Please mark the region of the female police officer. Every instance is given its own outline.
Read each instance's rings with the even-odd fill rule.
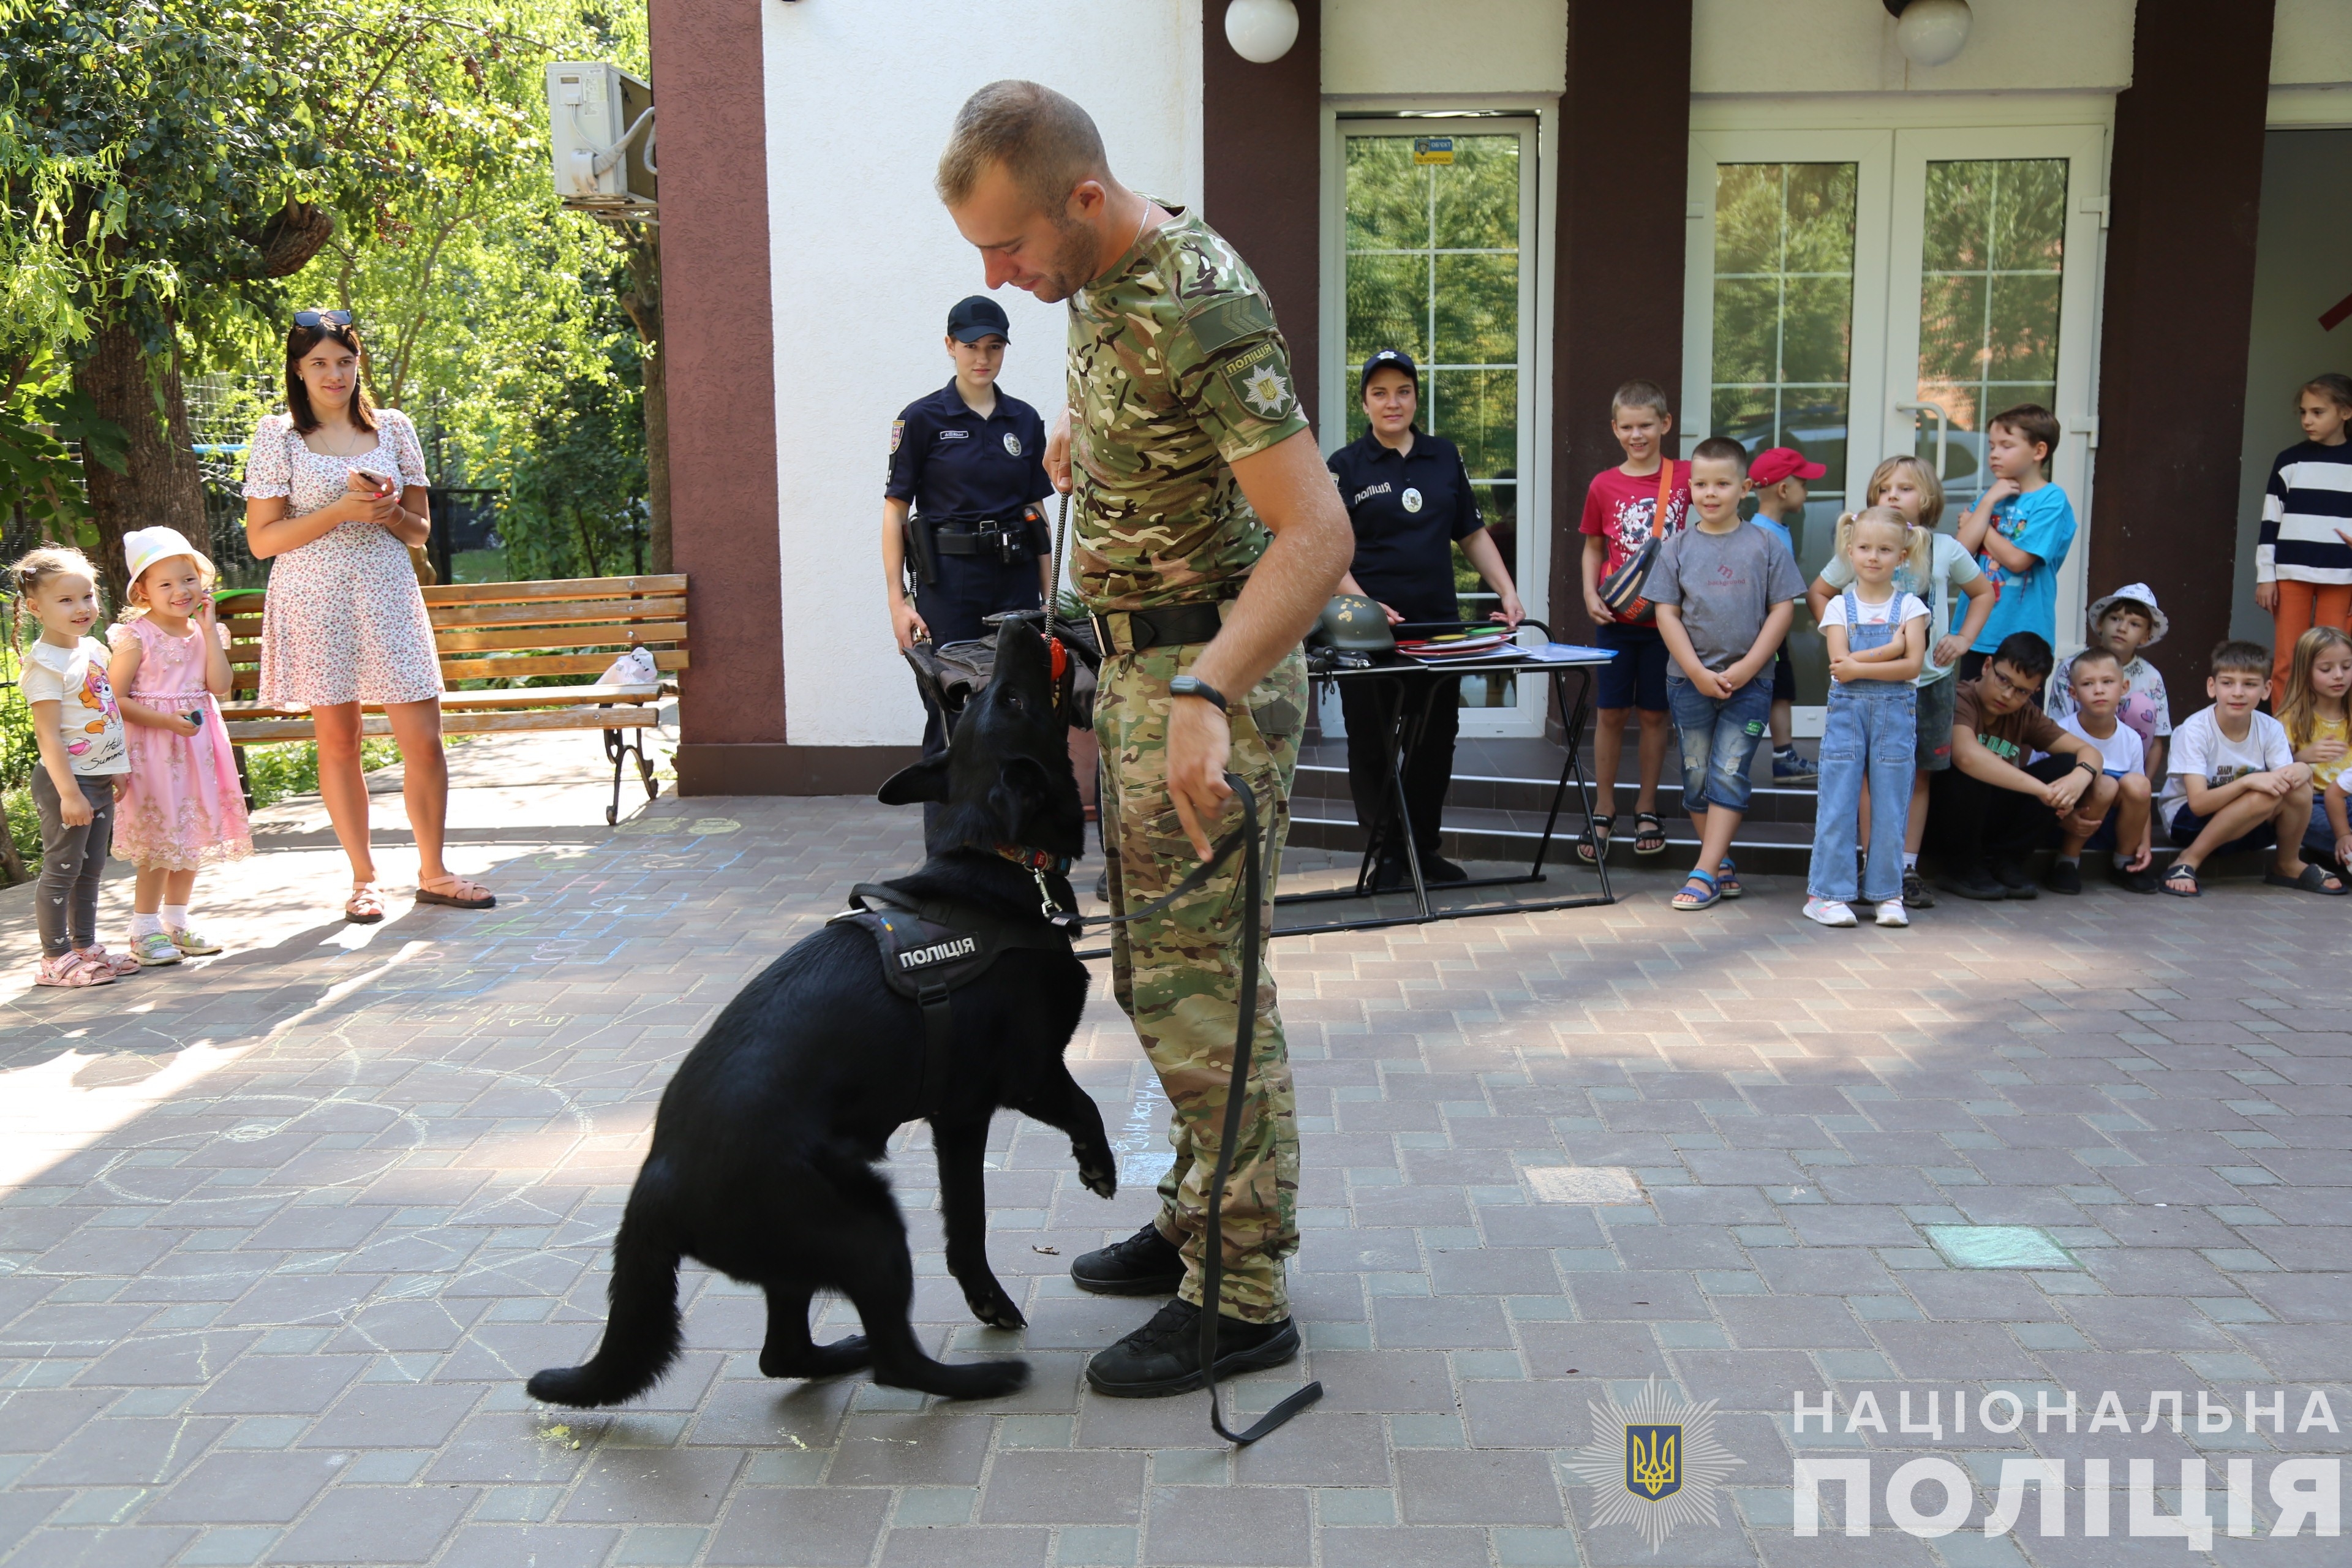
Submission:
[[[1458,616],[1452,549],[1454,542],[1501,602],[1494,617],[1515,626],[1524,615],[1507,568],[1481,516],[1458,451],[1450,441],[1417,430],[1418,370],[1412,359],[1397,349],[1382,349],[1365,362],[1359,389],[1370,429],[1328,458],[1356,534],[1355,553],[1341,590],[1378,600],[1391,622],[1454,622]],[[1403,784],[1413,846],[1427,882],[1463,881],[1467,873],[1436,853],[1459,721],[1459,700],[1441,689],[1430,703],[1428,722],[1404,763]],[[1349,780],[1360,822],[1367,824],[1390,816],[1387,712],[1395,690],[1359,679],[1339,683],[1349,744]],[[1406,877],[1403,843],[1391,826],[1384,836],[1375,886],[1394,886]],[[1442,670],[1403,678],[1407,711],[1417,711],[1426,693],[1422,682],[1453,683]]]
[[[1010,327],[1003,308],[983,295],[957,302],[948,316],[946,344],[956,372],[947,386],[908,405],[892,427],[881,545],[894,634],[902,652],[919,637],[940,645],[986,637],[983,617],[1003,611],[1035,608],[1051,585],[1051,542],[1036,503],[1053,492],[1043,464],[1046,433],[1033,407],[995,389]],[[927,700],[926,756],[946,749],[944,720]],[[905,578],[916,578],[914,599],[908,600]]]

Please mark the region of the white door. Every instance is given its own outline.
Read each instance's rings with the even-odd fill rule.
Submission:
[[[1861,504],[1870,472],[1883,458],[1909,449],[1933,459],[1941,438],[1947,530],[1982,490],[1985,418],[2016,403],[2050,406],[2066,429],[2052,473],[2073,500],[2082,529],[2060,574],[2059,641],[2079,643],[2088,541],[2097,250],[2104,133],[2097,125],[1892,131],[1711,131],[1693,134],[1686,279],[1684,451],[1706,434],[1728,434],[1748,447],[1791,446],[1830,469],[1813,487],[1796,545],[1808,580],[1830,557],[1836,516]],[[1801,728],[1816,730],[1827,677],[1822,642],[1801,606],[1791,646],[1799,668]]]
[[[1361,436],[1368,426],[1355,391],[1361,363],[1384,346],[1408,352],[1422,370],[1419,427],[1458,447],[1486,521],[1530,616],[1544,617],[1548,571],[1547,498],[1537,492],[1539,384],[1538,345],[1538,124],[1533,117],[1381,118],[1336,119],[1328,212],[1326,297],[1338,308],[1326,315],[1321,432],[1327,452]],[[1499,676],[1463,679],[1463,734],[1539,734],[1549,684]],[[1462,616],[1483,619],[1496,601],[1456,548],[1454,565]]]

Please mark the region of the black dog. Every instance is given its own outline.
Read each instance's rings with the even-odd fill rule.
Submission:
[[[684,1060],[660,1102],[650,1149],[616,1234],[608,1323],[597,1355],[583,1366],[540,1371],[527,1385],[533,1397],[579,1407],[615,1404],[651,1387],[680,1351],[677,1266],[685,1256],[766,1291],[769,1326],[759,1365],[769,1377],[820,1377],[872,1365],[877,1382],[952,1397],[996,1396],[1023,1385],[1028,1369],[1017,1359],[948,1366],[925,1353],[908,1324],[913,1279],[905,1225],[886,1179],[874,1168],[894,1130],[930,1102],[950,1269],[982,1322],[1017,1329],[1025,1320],[989,1269],[984,1249],[983,1151],[992,1112],[1009,1107],[1068,1132],[1084,1184],[1106,1198],[1116,1191],[1116,1165],[1097,1106],[1061,1059],[1088,993],[1088,975],[1043,910],[1042,881],[1062,910],[1076,907],[1064,876],[1032,868],[1077,856],[1085,830],[1045,643],[1016,622],[1000,631],[994,676],[960,717],[948,753],[901,772],[878,795],[887,805],[940,800],[948,808],[941,842],[957,844],[887,890],[1021,942],[951,994],[941,1072],[928,1062],[925,1012],[887,985],[873,932],[834,923],[779,957],[733,1000]],[[838,1290],[857,1308],[866,1333],[819,1348],[809,1336],[809,1304],[818,1289]]]

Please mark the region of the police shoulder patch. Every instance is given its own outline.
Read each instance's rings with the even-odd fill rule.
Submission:
[[[1252,414],[1265,419],[1280,419],[1293,411],[1296,402],[1287,359],[1278,341],[1270,339],[1237,353],[1219,367],[1218,374],[1227,391]]]
[[[892,421],[889,451],[894,455],[899,449],[902,443],[906,424],[904,418]]]
[[[1263,295],[1252,292],[1232,294],[1213,301],[1191,313],[1183,322],[1200,353],[1207,356],[1247,338],[1272,331],[1276,326],[1274,316]]]

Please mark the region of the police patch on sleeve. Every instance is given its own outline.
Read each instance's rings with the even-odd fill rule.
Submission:
[[[1219,374],[1228,392],[1254,415],[1267,419],[1279,419],[1293,411],[1296,395],[1289,377],[1287,359],[1278,341],[1270,339],[1248,348],[1221,367]]]
[[[900,447],[906,423],[903,418],[892,422],[889,451],[893,456]]]

